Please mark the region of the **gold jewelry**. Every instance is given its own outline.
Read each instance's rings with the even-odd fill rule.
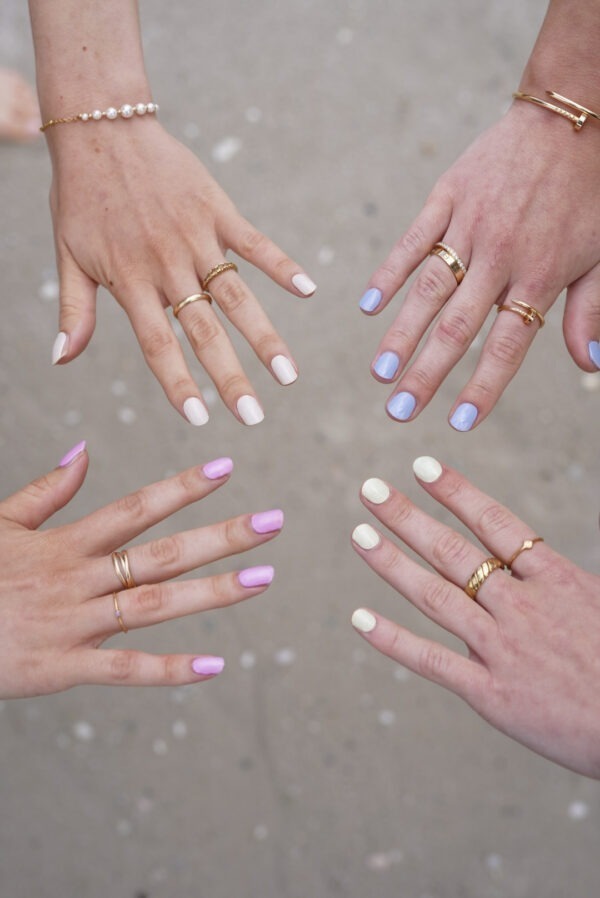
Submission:
[[[496,557],[490,557],[483,562],[474,572],[469,579],[464,590],[470,598],[475,599],[477,592],[487,578],[497,569],[502,569],[506,566],[503,561]]]
[[[42,132],[49,128],[59,124],[70,123],[78,121],[84,122],[93,121],[98,121],[102,119],[113,120],[118,118],[129,119],[135,116],[141,116],[158,112],[159,108],[158,104],[151,102],[146,103],[124,104],[118,108],[114,107],[110,107],[105,110],[96,109],[89,113],[85,112],[69,116],[49,120],[41,125],[39,130]]]
[[[535,543],[545,541],[540,537],[534,537],[536,538],[525,539],[523,543],[520,548],[516,551],[506,563],[506,567],[510,570],[512,565],[518,556],[523,552],[527,550],[531,550]]]
[[[123,620],[121,611],[118,602],[118,595],[115,591],[112,596],[113,597],[114,611],[115,617],[117,618],[120,628],[123,633],[127,633],[128,629],[125,624]]]
[[[526,93],[518,91],[513,93],[513,98],[529,102],[549,110],[563,117],[572,122],[575,131],[580,131],[589,117],[600,121],[600,115],[585,107],[580,104],[552,91],[546,90],[547,95],[568,107],[577,111],[579,116],[568,110]]]
[[[206,290],[206,288],[211,281],[219,275],[230,270],[237,272],[238,270],[237,265],[232,262],[226,262],[217,265],[210,269],[206,276],[201,281],[202,290]]]
[[[444,243],[438,242],[432,248],[429,255],[437,255],[449,266],[456,279],[458,285],[460,284],[467,272],[467,267],[453,248]]]
[[[131,573],[128,556],[126,550],[112,552],[111,557],[116,574],[125,589],[136,588],[136,583]]]
[[[537,310],[523,301],[517,300],[511,300],[512,305],[499,305],[496,312],[507,311],[520,315],[527,327],[537,319],[541,330],[545,323],[545,317]]]
[[[190,295],[173,307],[173,315],[177,319],[181,311],[187,305],[200,300],[204,300],[211,304],[212,302],[212,296],[206,292],[199,293]]]

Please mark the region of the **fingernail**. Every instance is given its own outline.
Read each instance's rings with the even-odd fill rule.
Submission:
[[[386,406],[389,413],[394,419],[401,421],[409,420],[416,406],[416,399],[410,392],[401,392],[391,397]]]
[[[55,365],[64,357],[68,349],[69,336],[63,332],[59,332],[55,339],[52,349],[52,364]]]
[[[306,296],[310,296],[316,291],[317,287],[315,283],[304,273],[298,273],[292,277],[292,283],[300,293]]]
[[[186,417],[190,423],[196,426],[201,426],[208,422],[209,416],[207,411],[201,400],[196,397],[190,397],[183,402],[183,410]]]
[[[459,405],[450,419],[451,426],[458,431],[463,432],[469,431],[472,427],[476,420],[478,415],[478,409],[474,404],[466,402]]]
[[[225,660],[221,657],[197,657],[192,662],[192,669],[196,674],[203,675],[215,675],[219,674],[223,671],[225,664]]]
[[[588,348],[590,358],[593,364],[600,370],[600,341],[590,341]]]
[[[84,440],[78,443],[68,452],[64,456],[59,462],[58,467],[64,468],[70,464],[86,450],[86,441]]]
[[[370,288],[365,292],[360,301],[359,305],[362,310],[366,312],[371,312],[376,310],[380,304],[382,299],[382,292],[376,288]]]
[[[264,413],[258,401],[252,395],[244,395],[238,399],[236,406],[238,413],[244,424],[251,426],[259,423],[264,420]]]
[[[284,520],[284,515],[283,511],[279,509],[275,509],[252,515],[251,522],[252,529],[258,534],[265,534],[281,530]]]
[[[376,374],[383,379],[392,380],[395,376],[398,370],[400,363],[400,358],[395,352],[389,351],[385,351],[376,361],[373,367]]]
[[[203,466],[202,470],[204,474],[208,479],[213,480],[219,479],[231,473],[233,469],[233,462],[231,458],[223,457],[207,463]]]
[[[280,384],[285,385],[291,384],[297,380],[298,374],[290,360],[282,355],[277,355],[272,359],[271,364],[272,370]]]
[[[413,463],[413,471],[418,479],[426,483],[432,483],[439,479],[442,473],[442,466],[435,458],[427,456],[417,457]]]
[[[264,565],[262,566],[257,566],[242,570],[238,574],[238,580],[243,587],[250,588],[268,585],[272,582],[275,572],[273,566]]]
[[[390,497],[390,490],[385,482],[377,478],[370,478],[363,483],[361,490],[362,496],[372,503],[377,505],[385,502]]]
[[[376,530],[370,524],[359,524],[354,530],[352,534],[353,541],[360,547],[365,550],[369,550],[377,547],[382,540]]]
[[[377,623],[376,619],[370,612],[365,609],[356,609],[352,615],[351,622],[355,629],[363,633],[369,633],[373,631]]]

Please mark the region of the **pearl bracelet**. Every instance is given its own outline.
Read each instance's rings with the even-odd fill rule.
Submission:
[[[60,124],[78,121],[86,122],[91,120],[96,121],[103,119],[114,120],[118,118],[129,119],[135,115],[142,116],[146,114],[155,114],[159,109],[159,105],[151,101],[147,103],[125,104],[118,108],[110,107],[103,111],[99,109],[95,109],[91,113],[85,112],[76,115],[55,119],[51,119],[46,122],[40,127],[40,131],[44,132],[47,128]]]

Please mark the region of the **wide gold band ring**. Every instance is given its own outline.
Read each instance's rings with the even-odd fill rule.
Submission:
[[[458,284],[460,284],[467,272],[467,267],[454,249],[445,243],[439,242],[432,247],[429,255],[436,255],[446,263],[453,273]]]
[[[219,275],[229,270],[236,272],[238,271],[237,265],[232,262],[225,262],[217,265],[210,269],[209,271],[201,281],[202,289],[205,290],[210,282]]]
[[[210,294],[203,291],[202,293],[194,294],[187,297],[173,307],[173,314],[175,318],[178,318],[181,311],[187,305],[197,301],[202,300],[212,303],[212,298]]]
[[[496,312],[507,311],[519,315],[523,320],[526,326],[530,325],[537,319],[541,330],[545,323],[545,318],[538,310],[526,303],[520,300],[511,300],[509,305],[499,305]]]
[[[471,576],[468,581],[464,591],[470,598],[475,599],[479,589],[485,581],[494,571],[505,567],[505,563],[497,557],[490,557],[480,564]]]
[[[113,600],[114,608],[114,613],[117,620],[119,624],[120,628],[123,633],[127,633],[128,629],[124,623],[118,601],[118,595],[115,591],[112,596]]]
[[[126,550],[116,551],[111,554],[111,558],[116,575],[124,588],[129,589],[136,587],[136,583],[131,573],[128,556]]]
[[[518,556],[523,552],[532,549],[535,543],[545,541],[540,537],[525,539],[520,547],[510,558],[506,563],[506,567],[510,570],[512,565]]]

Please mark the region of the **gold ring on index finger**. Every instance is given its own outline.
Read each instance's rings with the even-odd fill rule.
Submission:
[[[508,311],[517,314],[522,318],[525,325],[529,326],[537,319],[539,323],[539,330],[545,325],[545,319],[543,315],[533,307],[523,301],[514,299],[516,300],[510,300],[508,305],[499,305],[497,309],[498,313],[502,311]]]
[[[173,314],[175,318],[178,318],[180,313],[184,307],[194,302],[202,300],[207,301],[210,305],[212,302],[212,296],[207,292],[203,290],[203,292],[190,295],[173,307]]]
[[[131,573],[127,551],[123,550],[121,551],[116,551],[111,554],[111,558],[116,575],[124,588],[127,589],[135,588],[137,585]]]

